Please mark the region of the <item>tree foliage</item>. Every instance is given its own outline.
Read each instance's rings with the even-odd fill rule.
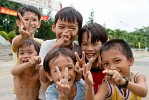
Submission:
[[[91,10],[88,22],[86,22],[87,24],[95,22],[94,21],[94,12],[92,8],[92,12]]]

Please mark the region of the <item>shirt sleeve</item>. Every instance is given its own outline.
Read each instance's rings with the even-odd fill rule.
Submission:
[[[52,41],[50,40],[46,41],[44,41],[41,46],[40,50],[39,55],[41,59],[41,64],[39,65],[43,65],[43,61],[46,55],[50,50],[52,47]]]
[[[45,94],[46,100],[58,100],[58,92],[57,92],[55,84],[51,84],[53,85],[50,85],[47,89]]]

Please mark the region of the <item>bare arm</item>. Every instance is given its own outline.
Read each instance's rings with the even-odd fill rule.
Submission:
[[[11,71],[12,75],[16,76],[22,74],[26,68],[28,68],[32,66],[33,65],[28,62],[25,62],[27,63],[20,64],[13,67]]]
[[[106,80],[104,80],[101,85],[100,85],[96,94],[94,98],[94,100],[105,100],[106,97],[109,93],[109,88]]]
[[[145,76],[139,73],[136,80],[136,83],[130,82],[128,84],[127,89],[128,89],[133,93],[141,97],[145,97],[147,95],[148,91],[147,85],[146,84],[146,80]]]
[[[25,70],[25,69],[30,67],[34,67],[38,64],[41,62],[39,61],[41,61],[39,56],[33,56],[33,57],[28,60],[30,61],[20,64],[19,64],[13,67],[11,71],[12,75],[14,75],[14,76],[22,74]]]
[[[20,34],[21,35],[16,36],[13,40],[12,45],[13,46],[17,48],[22,45],[23,41],[26,39],[28,38],[26,38]]]
[[[44,65],[40,65],[40,71],[39,69],[40,78],[40,82],[41,80],[44,84],[45,83],[49,81],[45,74],[45,72],[43,66]]]

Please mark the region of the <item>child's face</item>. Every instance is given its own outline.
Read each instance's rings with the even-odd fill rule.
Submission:
[[[72,44],[72,43],[75,39],[77,35],[78,31],[78,24],[76,20],[75,21],[74,23],[70,23],[67,21],[62,20],[58,19],[56,24],[53,24],[52,29],[56,34],[57,39],[59,39],[64,36],[66,36],[67,39],[68,37],[67,35],[69,35],[69,39],[67,42],[65,42],[64,46],[67,46]],[[67,33],[68,30],[73,30],[68,32]]]
[[[18,58],[20,63],[24,63],[29,61],[29,59],[33,56],[37,56],[37,53],[35,49],[34,45],[27,46],[23,45],[24,46],[19,47],[19,51]]]
[[[34,15],[36,14],[28,11],[23,14],[25,15],[22,15],[22,17],[26,25],[29,25],[29,27],[28,31],[32,34],[36,33],[35,32],[40,26],[41,24],[39,19],[38,21],[38,15]],[[22,24],[23,26],[22,20],[17,20],[17,25],[19,28]],[[29,24],[29,20],[31,19],[30,26]]]
[[[73,86],[75,80],[76,74],[74,67],[74,64],[71,58],[67,56],[61,55],[55,59],[52,59],[49,63],[51,70],[51,75],[48,76],[48,77],[50,81],[54,81],[55,82],[60,81],[60,77],[64,77],[66,75],[65,70],[66,66],[68,69],[68,81],[70,86]],[[56,69],[57,66],[60,72],[61,72],[61,76],[59,75]]]
[[[134,60],[133,58],[127,59],[125,55],[123,55],[120,51],[115,49],[110,49],[112,50],[107,50],[102,52],[101,56],[102,62],[102,66],[106,71],[106,69],[111,70],[117,70],[123,77],[127,77],[125,76],[129,75],[130,70],[130,66],[132,65]]]
[[[82,37],[81,50],[85,52],[85,56],[88,61],[90,61],[88,60],[92,57],[97,57],[99,54],[99,50],[102,44],[101,41],[96,42],[92,43],[91,42],[91,33],[89,33],[89,37],[88,39],[87,33],[83,33]]]

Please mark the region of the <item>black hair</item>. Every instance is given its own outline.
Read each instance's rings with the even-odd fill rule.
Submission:
[[[107,51],[113,49],[118,50],[125,56],[126,56],[127,59],[133,58],[133,54],[131,49],[128,43],[127,44],[124,40],[120,39],[115,39],[111,40],[102,45],[100,49],[100,54],[101,56],[102,52]]]
[[[50,50],[47,54],[44,60],[43,64],[45,72],[48,72],[50,76],[51,72],[51,69],[49,63],[53,58],[54,60],[58,58],[60,55],[64,55],[66,57],[70,57],[73,61],[74,65],[76,63],[76,59],[74,54],[70,49],[66,48],[54,48]]]
[[[82,26],[83,18],[80,12],[78,12],[75,8],[71,7],[66,7],[62,9],[63,10],[58,11],[56,15],[55,14],[55,19],[54,24],[56,24],[58,20],[58,19],[70,22],[70,23],[74,23],[75,21],[76,20],[78,24],[79,28],[79,30]]]
[[[26,39],[26,41],[25,39],[20,47],[25,46],[35,45],[34,46],[36,51],[39,56],[40,48],[41,44],[32,39]],[[18,49],[19,49],[19,48],[18,47]]]
[[[85,33],[86,32],[89,39],[89,35],[91,32],[91,43],[98,42],[99,40],[103,43],[102,44],[106,42],[108,40],[108,36],[104,27],[97,23],[89,23],[91,24],[87,24],[81,28],[80,32],[79,30],[78,39],[79,44],[81,47],[82,41],[82,37],[83,33]]]
[[[23,16],[25,12],[30,11],[28,12],[36,13],[34,14],[38,16],[38,20],[42,19],[41,18],[41,14],[39,10],[35,7],[31,5],[26,5],[22,7],[17,10],[17,12],[18,14],[19,13]],[[17,15],[17,19],[21,20],[20,19],[18,15],[17,13]]]

